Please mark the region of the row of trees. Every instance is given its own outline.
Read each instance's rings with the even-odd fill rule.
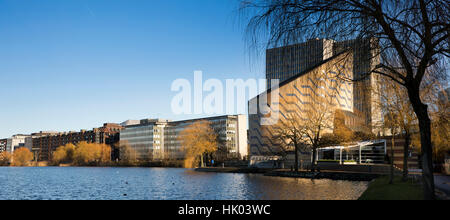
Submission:
[[[58,147],[56,151],[53,153],[52,160],[53,165],[59,165],[64,163],[69,164],[81,166],[96,165],[100,165],[105,164],[111,162],[111,147],[107,145],[103,144],[89,143],[85,142],[81,142],[77,145],[69,144],[62,146]]]
[[[200,121],[186,127],[180,134],[180,138],[179,139],[182,144],[182,150],[185,155],[184,167],[191,168],[205,165],[205,156],[210,155],[218,151],[219,142],[217,134],[212,128],[210,123],[206,121]],[[108,164],[111,160],[111,147],[107,145],[82,142],[76,145],[72,144],[58,147],[52,156],[52,161],[53,165],[68,164],[80,166],[87,165],[97,165]],[[114,146],[119,156],[119,163],[116,165],[133,166],[141,164],[139,160],[137,151],[126,142],[123,141]],[[168,160],[164,161],[173,164],[177,164],[176,162]]]
[[[14,151],[12,155],[8,152],[6,151],[0,152],[0,166],[10,166],[8,165],[17,166],[28,166],[33,159],[33,155],[28,148],[19,148]]]

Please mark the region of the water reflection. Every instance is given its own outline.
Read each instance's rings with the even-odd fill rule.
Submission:
[[[368,182],[358,182],[302,179],[267,177],[260,175],[213,173],[201,173],[186,169],[144,168],[73,168],[69,167],[61,168],[52,167],[40,168],[16,168],[2,167],[0,171],[0,199],[28,199],[32,200],[51,199],[80,199],[84,200],[111,199],[118,200],[127,199],[162,200],[304,200],[313,200],[317,199],[326,200],[338,200],[357,199],[367,187]]]

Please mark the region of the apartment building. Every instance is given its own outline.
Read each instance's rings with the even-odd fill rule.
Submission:
[[[35,133],[31,135],[32,149],[38,161],[46,161],[51,160],[53,152],[59,147],[70,143],[75,144],[82,142],[94,143],[111,145],[116,144],[119,140],[119,134],[123,127],[117,124],[109,123],[105,123],[102,127],[93,129],[88,131],[84,130],[77,132],[45,132]]]
[[[0,152],[6,151],[7,141],[7,139],[0,139]]]

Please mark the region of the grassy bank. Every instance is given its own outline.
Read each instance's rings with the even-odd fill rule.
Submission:
[[[396,177],[393,184],[389,184],[389,176],[383,176],[371,182],[368,188],[358,200],[423,200],[423,193],[422,188],[418,183],[414,183],[410,180],[406,182],[402,182],[401,177]]]

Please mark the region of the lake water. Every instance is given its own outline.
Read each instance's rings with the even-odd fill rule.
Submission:
[[[257,174],[201,173],[186,169],[152,168],[95,168],[53,167],[20,168],[10,167],[0,167],[0,199],[5,200],[128,200],[306,200],[336,200],[348,200],[357,199],[367,187],[368,182],[359,182],[324,180],[296,179],[290,178],[267,177]]]

